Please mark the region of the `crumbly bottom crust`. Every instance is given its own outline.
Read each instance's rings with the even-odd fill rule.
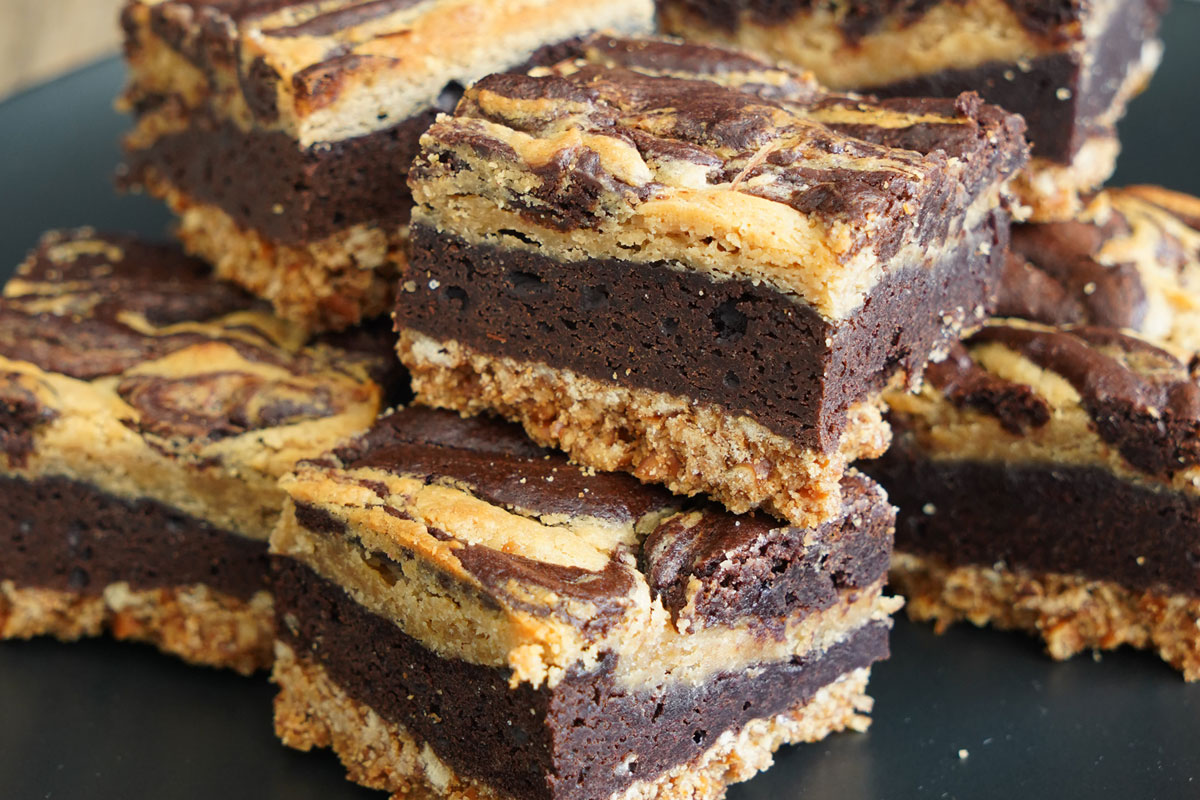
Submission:
[[[919,621],[933,621],[939,633],[953,623],[966,620],[978,626],[991,625],[1004,629],[1023,630],[1039,636],[1046,642],[1048,654],[1061,661],[1085,650],[1113,649],[1123,645],[1156,651],[1167,663],[1180,670],[1188,681],[1200,680],[1200,598],[1132,590],[1113,582],[1091,580],[1075,575],[1024,572],[977,565],[951,566],[939,560],[906,553],[894,553],[890,577],[891,587],[905,596],[909,617]]]
[[[252,230],[242,228],[218,206],[198,202],[151,173],[144,183],[149,193],[164,200],[179,217],[177,234],[187,251],[215,265],[218,276],[236,283],[271,302],[277,314],[312,331],[341,330],[392,311],[398,277],[407,260],[407,226],[356,225],[334,235],[299,245],[287,245],[269,240]]]
[[[364,786],[389,791],[395,800],[415,795],[463,800],[505,800],[507,796],[476,780],[455,774],[432,750],[401,727],[385,721],[370,708],[353,700],[329,677],[320,665],[297,656],[288,645],[277,641],[273,679],[280,689],[275,701],[275,733],[287,746],[306,751],[316,747],[331,747],[347,769],[349,779]],[[753,720],[740,730],[725,733],[698,759],[650,780],[635,783],[619,795],[620,800],[666,800],[673,798],[704,800],[723,797],[728,785],[746,780],[771,766],[773,753],[784,744],[817,741],[840,730],[866,731],[873,700],[865,694],[870,669],[861,667],[822,689],[809,701],[777,717]]]
[[[247,602],[216,591],[202,585],[134,591],[124,582],[109,584],[99,596],[32,587],[17,587],[11,580],[0,581],[0,639],[22,639],[50,635],[66,642],[110,632],[116,639],[146,642],[193,664],[227,668],[248,675],[271,666],[274,628],[272,597],[267,591],[259,591]]]
[[[437,341],[413,330],[403,330],[396,349],[412,375],[413,387],[419,402],[468,414],[492,411],[523,425],[534,441],[565,450],[575,461],[601,470],[630,472],[645,482],[662,484],[678,494],[708,493],[737,514],[760,506],[800,526],[816,526],[837,514],[841,507],[840,481],[850,461],[881,456],[892,439],[877,399],[851,408],[839,452],[821,453],[799,447],[747,417],[730,417],[721,407],[653,391],[629,388],[539,364],[489,356],[453,340]]]

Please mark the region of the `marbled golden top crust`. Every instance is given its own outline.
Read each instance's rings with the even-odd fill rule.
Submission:
[[[855,501],[828,525],[809,530],[795,529],[756,514],[737,517],[712,507],[682,510],[685,501],[624,474],[598,472],[570,464],[560,455],[535,447],[512,426],[480,418],[464,420],[449,412],[412,408],[382,418],[369,435],[325,458],[303,462],[282,482],[293,503],[272,537],[272,552],[298,559],[345,588],[358,601],[445,656],[512,668],[514,682],[555,683],[572,667],[593,669],[605,653],[619,654],[618,671],[627,678],[641,671],[681,681],[824,648],[867,620],[887,616],[878,594],[890,550],[893,513],[879,487],[859,475],[847,480]],[[732,583],[748,592],[735,609],[715,608],[707,599]],[[728,551],[726,564],[709,552],[718,543]],[[660,544],[644,550],[647,538]]]
[[[1154,186],[1105,189],[1090,200],[1075,220],[1014,227],[1012,251],[1000,291],[997,314],[1053,324],[1084,324],[1127,329],[1189,351],[1200,351],[1200,199]]]
[[[212,107],[243,126],[282,130],[306,146],[385,129],[434,106],[445,87],[466,85],[486,74],[523,64],[539,48],[608,28],[637,33],[650,29],[653,17],[652,0],[616,0],[606,3],[576,3],[565,0],[495,0],[486,3],[453,0],[128,0],[122,19],[135,80],[128,97],[135,103],[157,95],[180,95],[194,105],[211,94]]]
[[[933,458],[1102,467],[1123,478],[1146,485],[1200,493],[1200,389],[1190,355],[1111,328],[1080,326],[1048,326],[1017,320],[994,320],[966,341],[943,362],[929,367],[926,384],[916,396],[892,392],[887,398],[897,429]]]
[[[584,57],[526,75],[492,75],[469,89],[452,117],[441,117],[425,136],[409,180],[418,205],[413,222],[449,229],[470,241],[493,233],[493,221],[475,214],[477,230],[462,230],[457,213],[471,225],[467,204],[494,208],[495,227],[510,228],[503,216],[519,217],[521,234],[545,244],[573,236],[577,249],[592,251],[605,241],[628,258],[664,259],[722,277],[762,279],[836,318],[855,308],[885,268],[934,263],[943,248],[998,200],[999,186],[1025,161],[1021,121],[971,97],[882,104],[816,92],[810,78],[754,63],[741,56],[727,69],[699,71],[686,58],[694,48],[657,41],[643,46],[678,50],[684,57],[647,58],[636,49],[593,46]]]
[[[208,266],[169,247],[148,245],[129,238],[78,230],[48,233],[5,288],[0,304],[0,421],[8,441],[1,439],[4,473],[30,476],[55,474],[88,482],[122,497],[150,496],[234,531],[264,539],[283,505],[275,481],[300,458],[315,455],[370,426],[381,405],[381,390],[371,378],[384,363],[386,350],[364,340],[337,347],[310,338],[296,326],[269,315],[262,303],[239,289],[212,279]]]

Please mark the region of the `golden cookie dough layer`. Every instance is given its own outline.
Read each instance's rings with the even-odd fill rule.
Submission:
[[[387,722],[368,707],[351,699],[326,673],[321,666],[298,655],[284,643],[277,643],[273,681],[281,688],[275,702],[275,732],[287,746],[306,751],[316,747],[331,747],[347,769],[349,779],[365,786],[390,792],[395,800],[417,793],[457,800],[492,798],[507,800],[507,796],[475,780],[455,774],[431,749],[403,728]],[[811,700],[783,715],[751,721],[740,730],[718,738],[712,747],[694,762],[671,770],[653,781],[639,781],[620,794],[621,800],[715,799],[723,796],[728,785],[748,779],[772,764],[772,753],[785,744],[818,741],[835,732],[846,730],[866,731],[873,702],[865,692],[870,670],[864,667],[819,690]]]
[[[1050,656],[1061,661],[1085,650],[1108,650],[1125,645],[1157,652],[1163,660],[1182,672],[1186,681],[1200,680],[1200,598],[1132,590],[1114,582],[1089,580],[1077,575],[1037,573],[978,565],[950,566],[935,559],[900,552],[894,554],[889,584],[905,597],[909,616],[914,620],[935,622],[939,632],[955,622],[968,621],[977,626],[991,625],[1005,629],[1023,630],[1043,638]]]
[[[886,450],[892,436],[876,402],[869,401],[851,408],[838,452],[826,454],[800,448],[747,417],[732,417],[718,407],[646,390],[629,389],[542,365],[488,356],[455,341],[435,341],[414,331],[402,330],[397,352],[413,376],[413,389],[423,403],[468,414],[491,411],[522,425],[534,441],[563,449],[573,459],[606,471],[628,471],[647,483],[661,483],[677,494],[708,493],[736,514],[762,507],[800,526],[811,526],[827,519],[840,508],[840,481],[849,462],[879,456]]]
[[[123,582],[108,585],[99,596],[14,585],[11,580],[0,581],[0,639],[24,639],[47,635],[67,641],[109,633],[118,640],[145,642],[192,664],[232,669],[247,675],[271,666],[274,631],[273,606],[269,592],[258,591],[247,603],[202,585],[133,591]]]
[[[1114,171],[1121,144],[1114,134],[1088,138],[1069,165],[1062,165],[1047,159],[1032,157],[1029,165],[1014,178],[1011,189],[1017,204],[1015,215],[1020,221],[1039,223],[1069,220],[1081,211],[1085,203],[1085,195],[1108,179]]]

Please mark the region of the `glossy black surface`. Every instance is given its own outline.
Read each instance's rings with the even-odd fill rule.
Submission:
[[[895,632],[893,660],[875,669],[871,690],[876,699],[875,724],[867,735],[845,735],[780,753],[775,769],[729,792],[734,800],[800,798],[811,800],[902,800],[906,798],[1200,798],[1200,692],[1151,655],[1125,651],[1055,665],[1043,656],[1037,643],[1019,635],[959,628],[939,638],[927,628],[900,621]],[[145,647],[94,640],[71,645],[38,641],[0,644],[0,798],[154,798],[158,800],[364,800],[383,796],[344,783],[340,766],[328,753],[300,754],[277,745],[270,730],[271,687],[266,681],[186,667]],[[118,157],[117,137],[126,122],[109,109],[123,73],[118,63],[108,62],[0,104],[0,265],[9,269],[45,228],[87,224],[162,234],[169,220],[164,210],[148,199],[113,195],[109,177]],[[1122,127],[1125,147],[1116,182],[1154,182],[1200,194],[1200,46],[1200,5],[1179,2],[1164,26],[1169,50],[1150,92],[1137,100]]]

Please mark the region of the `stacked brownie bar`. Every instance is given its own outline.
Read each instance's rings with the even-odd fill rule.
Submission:
[[[371,377],[389,369],[383,332],[344,337],[343,347],[307,339],[301,330],[268,314],[262,303],[241,290],[213,279],[209,267],[170,248],[79,230],[48,234],[5,288],[0,304],[0,636],[7,638],[50,634],[67,640],[108,630],[119,638],[145,640],[193,662],[250,671],[270,666],[273,625],[266,542],[284,505],[278,480],[300,458],[314,456],[370,426],[381,406],[381,389]]]
[[[858,474],[843,478],[843,507],[823,524],[805,530],[758,514],[736,516],[707,502],[688,502],[621,473],[598,473],[536,446],[514,425],[416,407],[384,417],[369,434],[325,458],[304,463],[284,483],[291,502],[272,538],[278,620],[276,727],[283,741],[295,747],[332,746],[357,782],[394,792],[489,798],[719,797],[728,783],[746,779],[770,764],[772,752],[783,743],[820,739],[832,731],[866,726],[868,667],[886,654],[893,600],[883,596],[895,514],[876,485]]]
[[[137,116],[137,127],[128,138],[128,183],[164,198],[180,216],[179,236],[189,250],[216,264],[219,274],[270,300],[279,314],[312,329],[342,328],[388,311],[406,250],[405,226],[411,202],[404,182],[420,136],[439,111],[451,110],[465,85],[489,73],[540,60],[557,60],[579,36],[601,29],[645,31],[653,20],[652,0],[577,3],[566,0],[495,0],[485,3],[452,0],[129,0],[122,15],[132,79],[123,101]]]
[[[953,96],[969,89],[1027,119],[1034,158],[1016,187],[1038,220],[1065,219],[1078,209],[1078,193],[1098,187],[1112,174],[1119,146],[1114,129],[1130,98],[1148,82],[1161,56],[1161,43],[1155,38],[1166,0],[1103,0],[1066,2],[993,0],[850,2],[818,4],[796,0],[658,0],[664,30],[697,40],[733,44],[809,68],[828,87],[885,96]]]
[[[600,470],[626,470],[681,494],[708,493],[735,512],[761,507],[800,526],[819,524],[840,509],[840,484],[848,462],[881,453],[889,441],[878,398],[888,382],[914,382],[927,360],[984,317],[1009,241],[1004,185],[1026,158],[1020,119],[970,97],[876,102],[823,93],[808,79],[732,53],[674,43],[601,39],[582,46],[582,57],[528,74],[490,75],[468,90],[454,113],[430,127],[409,177],[414,197],[411,262],[395,304],[400,353],[421,402],[469,413],[489,410],[521,423],[532,437]]]
[[[910,615],[945,625],[957,620],[1028,630],[1044,638],[1053,657],[1066,658],[1081,650],[1131,645],[1154,650],[1191,680],[1200,678],[1200,389],[1197,379],[1200,287],[1200,200],[1153,187],[1107,190],[1092,200],[1079,220],[1015,229],[1013,256],[1001,294],[1001,312],[1013,318],[994,320],[929,371],[927,384],[917,396],[894,393],[888,397],[897,442],[884,458],[868,467],[901,509],[891,581],[907,597]]]

